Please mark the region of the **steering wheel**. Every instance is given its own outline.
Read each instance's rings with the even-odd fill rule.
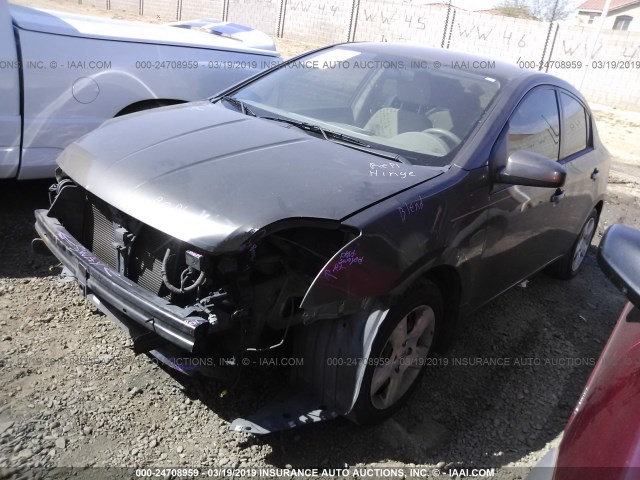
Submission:
[[[451,142],[451,146],[454,147],[462,142],[460,138],[456,135],[450,131],[440,128],[429,128],[423,131],[423,133],[432,133],[437,135],[442,138]]]

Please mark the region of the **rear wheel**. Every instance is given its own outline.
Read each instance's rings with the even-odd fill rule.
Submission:
[[[593,209],[583,226],[571,250],[563,257],[551,266],[548,271],[552,275],[558,278],[567,280],[573,278],[579,271],[587,254],[597,227],[599,218],[598,210]]]
[[[360,391],[354,407],[348,417],[359,424],[371,424],[390,416],[405,402],[417,385],[426,368],[427,358],[432,352],[442,319],[443,311],[442,295],[435,284],[425,281],[413,288],[395,305],[390,309],[373,342],[370,360],[366,366]]]

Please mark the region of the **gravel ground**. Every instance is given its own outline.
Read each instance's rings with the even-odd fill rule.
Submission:
[[[59,269],[51,257],[33,256],[28,242],[34,237],[32,209],[47,206],[47,182],[1,183],[0,200],[4,206],[0,219],[0,376],[0,467],[75,466],[146,466],[342,468],[346,465],[423,465],[479,468],[524,467],[502,470],[509,478],[523,475],[559,437],[586,380],[614,324],[624,300],[595,265],[595,245],[586,260],[582,274],[567,283],[540,274],[533,277],[525,288],[516,287],[462,323],[458,343],[436,366],[431,366],[413,399],[394,418],[376,427],[360,428],[342,419],[265,437],[253,437],[228,432],[228,423],[238,415],[246,415],[276,393],[282,373],[275,367],[253,372],[221,398],[225,386],[216,382],[187,378],[163,368],[144,356],[134,357],[125,334],[78,295],[77,286],[58,280]],[[622,222],[640,227],[639,182],[625,162],[616,157],[607,205],[594,244],[598,241],[606,224]],[[618,128],[619,114],[610,112],[601,121],[604,132],[611,126]],[[509,365],[478,365],[476,359],[508,359]]]
[[[523,288],[514,288],[462,323],[457,344],[429,370],[413,398],[395,417],[376,427],[362,428],[341,419],[261,438],[228,432],[228,423],[238,416],[247,415],[276,393],[284,373],[275,366],[252,372],[222,396],[227,386],[213,381],[188,378],[157,365],[146,356],[134,357],[125,334],[78,295],[76,284],[61,282],[54,259],[32,255],[29,243],[34,236],[32,209],[47,207],[47,182],[0,183],[0,327],[0,477],[18,475],[33,467],[140,467],[144,466],[322,468],[425,465],[431,467],[498,468],[504,478],[522,478],[550,447],[556,444],[584,385],[625,301],[595,265],[595,249],[605,227],[615,222],[640,227],[640,115],[598,106],[596,114],[601,135],[614,156],[608,197],[597,235],[580,276],[566,283],[539,273]],[[286,57],[312,46],[308,44],[282,40],[278,46]],[[480,365],[476,359],[501,359],[509,365]],[[52,8],[52,0],[40,0],[38,5]]]

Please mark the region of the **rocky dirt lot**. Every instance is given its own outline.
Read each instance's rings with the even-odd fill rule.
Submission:
[[[362,428],[341,419],[260,438],[228,432],[228,425],[235,417],[249,414],[275,394],[284,372],[277,367],[264,367],[251,372],[233,388],[213,381],[188,378],[163,368],[145,356],[135,357],[125,334],[79,295],[75,284],[61,282],[54,259],[31,254],[33,209],[46,207],[48,182],[0,183],[0,402],[0,477],[42,473],[32,467],[141,467],[145,466],[323,468],[340,468],[361,465],[498,468],[504,478],[521,478],[559,438],[587,378],[620,312],[624,299],[595,265],[595,248],[607,224],[624,223],[640,228],[640,114],[599,107],[595,109],[601,135],[614,156],[608,198],[593,245],[580,276],[566,283],[539,273],[524,288],[515,288],[462,323],[457,344],[436,366],[431,366],[413,399],[393,418],[376,427]],[[281,42],[281,49],[287,56],[311,46],[297,42]],[[476,359],[509,359],[510,366],[478,365]],[[55,2],[40,0],[39,5],[51,8]]]
[[[522,477],[560,435],[586,379],[611,330],[625,299],[610,285],[596,265],[594,245],[581,274],[570,282],[557,281],[542,274],[533,277],[526,288],[515,288],[462,323],[458,344],[443,358],[449,365],[431,366],[415,396],[399,414],[378,427],[360,428],[342,419],[265,437],[253,437],[228,432],[228,423],[239,415],[246,415],[275,394],[283,372],[276,367],[262,368],[221,396],[227,386],[212,381],[187,378],[164,369],[145,356],[134,357],[125,334],[79,296],[76,285],[60,281],[54,259],[32,255],[29,242],[34,236],[32,210],[47,205],[47,182],[0,183],[2,208],[0,220],[0,357],[0,474],[22,474],[28,466],[192,466],[330,468],[359,465],[441,465],[485,468],[512,467],[501,471],[509,478]],[[616,155],[609,193],[595,244],[608,224],[621,222],[640,227],[640,176],[635,175],[639,159],[626,146],[609,142]],[[634,141],[625,130],[640,132],[640,121],[621,112],[597,110],[603,136]],[[511,366],[459,365],[478,358],[509,358]]]

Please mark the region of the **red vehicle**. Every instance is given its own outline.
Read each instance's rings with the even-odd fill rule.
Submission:
[[[528,480],[625,480],[640,479],[640,269],[640,231],[623,225],[613,225],[606,232],[601,243],[597,258],[600,267],[610,280],[624,293],[628,300],[567,424],[559,448],[551,450],[531,473]]]

